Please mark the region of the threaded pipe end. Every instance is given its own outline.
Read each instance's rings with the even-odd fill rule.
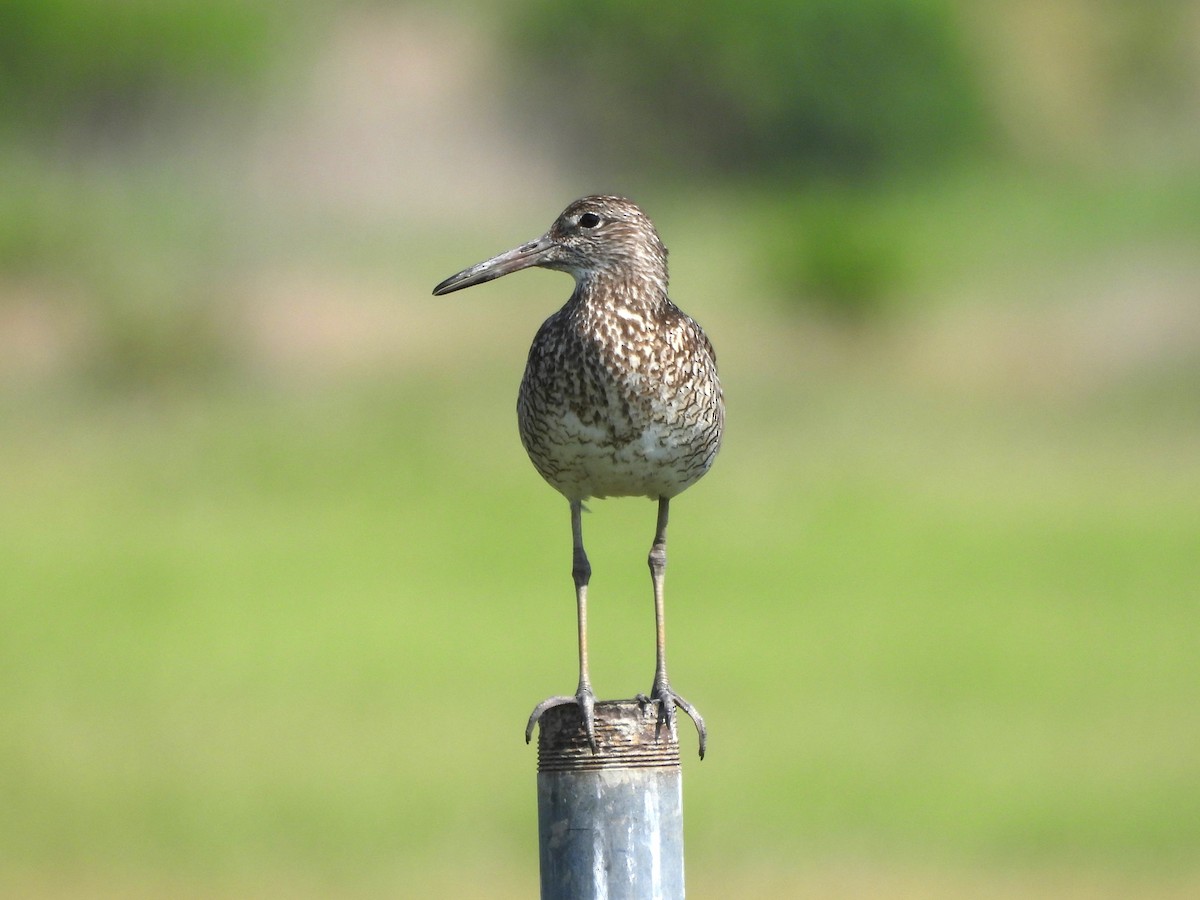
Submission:
[[[549,708],[539,719],[538,772],[588,771],[628,768],[679,768],[680,760],[677,735],[665,725],[658,727],[659,701],[616,700],[596,702],[594,712],[594,724],[597,747],[595,752],[589,747],[580,708],[572,703]]]

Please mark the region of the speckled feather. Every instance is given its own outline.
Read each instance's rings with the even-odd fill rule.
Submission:
[[[631,200],[596,195],[576,201],[563,212],[547,234],[569,248],[548,267],[569,271],[577,279],[576,289],[566,304],[543,324],[532,345],[518,399],[518,421],[522,441],[537,471],[569,500],[615,496],[673,497],[702,477],[711,466],[720,447],[724,421],[723,401],[713,347],[699,325],[671,302],[667,295],[666,250],[650,221]],[[590,213],[601,223],[585,235],[579,221]]]

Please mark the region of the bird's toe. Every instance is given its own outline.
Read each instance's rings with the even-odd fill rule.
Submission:
[[[665,722],[671,735],[677,735],[677,722],[676,707],[681,708],[693,721],[697,729],[699,738],[699,755],[702,760],[706,750],[707,734],[705,722],[698,709],[692,704],[672,689],[665,676],[656,678],[649,700],[658,700],[659,708],[657,727],[660,731]],[[644,695],[639,694],[638,698],[640,703]]]
[[[589,685],[581,683],[574,696],[558,695],[547,698],[536,706],[529,717],[525,732],[526,743],[530,742],[536,724],[548,709],[563,705],[575,705],[579,707],[589,746],[593,753],[597,752],[597,743],[595,735],[595,696]]]

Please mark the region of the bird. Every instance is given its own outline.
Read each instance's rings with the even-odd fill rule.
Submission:
[[[664,609],[667,529],[670,501],[710,471],[721,445],[726,418],[714,347],[701,327],[668,298],[667,250],[650,218],[632,201],[620,196],[590,195],[571,202],[542,236],[456,273],[435,286],[433,295],[441,296],[534,266],[572,274],[576,287],[565,304],[542,324],[532,343],[518,394],[517,410],[520,438],[535,468],[569,503],[572,534],[572,571],[577,607],[579,679],[575,695],[551,696],[537,705],[528,719],[525,736],[528,743],[535,725],[548,708],[577,703],[590,748],[596,752],[594,717],[595,697],[588,670],[587,603],[591,569],[583,543],[582,514],[586,500],[613,497],[646,497],[657,502],[657,518],[649,555],[656,628],[656,665],[650,695],[637,695],[642,704],[658,701],[656,732],[676,735],[676,707],[683,709],[698,730],[700,759],[704,757],[708,734],[700,711],[673,689],[667,675]]]

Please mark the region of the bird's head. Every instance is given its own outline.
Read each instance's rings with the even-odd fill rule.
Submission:
[[[640,283],[655,287],[665,296],[667,280],[666,251],[653,224],[636,204],[622,197],[595,195],[575,200],[557,218],[544,235],[451,276],[435,287],[433,293],[441,295],[485,282],[522,269],[536,266],[571,273],[579,286],[605,281]]]

